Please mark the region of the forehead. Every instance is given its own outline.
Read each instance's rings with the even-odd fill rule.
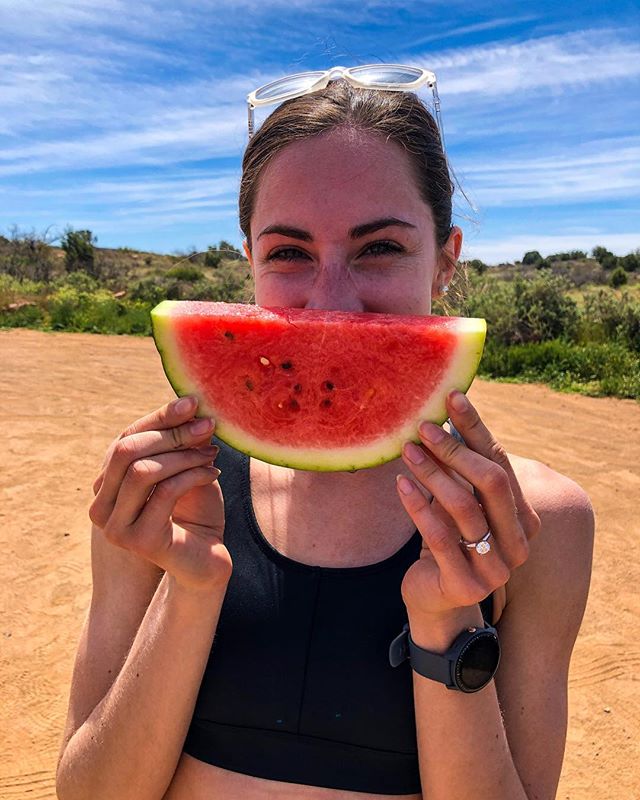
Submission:
[[[253,236],[272,222],[296,223],[309,230],[319,225],[335,227],[336,233],[375,218],[400,216],[417,225],[428,225],[431,220],[430,209],[421,197],[409,158],[401,146],[380,136],[358,131],[341,129],[289,144],[268,163],[260,178],[251,225]]]

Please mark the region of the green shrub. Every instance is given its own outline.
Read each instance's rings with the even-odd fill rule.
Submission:
[[[607,290],[601,289],[585,296],[576,341],[583,344],[590,342],[598,343],[617,342],[634,352],[640,353],[640,302],[632,299],[630,295],[626,293],[619,297]]]
[[[150,333],[149,304],[139,301],[129,301],[113,297],[109,291],[102,290],[92,293],[81,292],[71,287],[62,287],[55,292],[48,301],[48,309],[51,327],[55,330],[62,330],[117,334],[146,334]]]
[[[165,274],[168,279],[171,279],[188,282],[193,282],[202,280],[205,278],[204,274],[200,268],[191,264],[185,264],[183,265],[178,265],[167,270]]]
[[[538,381],[547,383],[554,389],[582,390],[586,393],[598,395],[611,395],[640,399],[640,358],[618,343],[592,344],[582,346],[572,344],[563,340],[549,341],[508,347],[495,342],[488,342],[480,364],[479,375],[495,378],[515,378],[525,381]]]
[[[609,280],[609,285],[613,288],[618,288],[622,285],[626,284],[628,281],[627,273],[622,266],[618,266],[612,273]]]
[[[4,309],[0,310],[0,327],[7,328],[39,328],[44,326],[45,322],[45,314],[42,308],[37,305],[26,305],[13,310]]]

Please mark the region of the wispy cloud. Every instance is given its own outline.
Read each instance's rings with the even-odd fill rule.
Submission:
[[[586,87],[621,79],[637,78],[640,74],[640,42],[626,39],[622,31],[610,30],[587,30],[508,44],[503,43],[455,50],[438,54],[425,54],[421,60],[437,73],[443,92],[449,98],[467,95],[506,95],[525,91],[534,92],[541,90],[559,91],[569,87]]]
[[[472,161],[460,166],[458,172],[464,183],[476,197],[481,206],[490,207],[494,206],[538,203],[552,205],[574,204],[596,199],[601,200],[637,196],[640,191],[640,138],[595,141],[562,149],[553,156],[536,156],[514,159],[492,156],[482,162]]]
[[[448,29],[444,28],[440,31],[411,41],[411,47],[415,48],[431,42],[438,42],[449,38],[465,36],[471,33],[476,33],[494,30],[534,21],[539,17],[532,15],[515,16],[491,19],[486,21],[464,26],[456,25],[452,26]]]

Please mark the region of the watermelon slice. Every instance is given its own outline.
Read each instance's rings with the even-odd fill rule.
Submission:
[[[423,419],[442,424],[446,419],[445,397],[453,387],[466,392],[475,375],[482,353],[487,328],[484,319],[436,316],[412,316],[287,308],[263,308],[255,305],[191,301],[164,301],[151,311],[154,338],[169,382],[179,396],[194,395],[199,398],[198,415],[216,419],[216,435],[236,449],[267,462],[299,469],[326,471],[351,471],[381,464],[399,457],[404,441],[420,441],[416,430]]]

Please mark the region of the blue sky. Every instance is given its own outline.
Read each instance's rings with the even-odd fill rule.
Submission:
[[[246,93],[272,79],[295,71],[378,62],[410,63],[423,66],[437,73],[449,159],[475,210],[459,195],[455,221],[465,232],[464,256],[497,263],[536,248],[544,254],[602,244],[621,255],[640,247],[640,8],[636,0],[606,3],[581,0],[523,2],[434,0],[416,2],[309,0],[128,0],[0,0],[0,234],[14,224],[26,229],[62,231],[66,225],[92,229],[102,247],[126,246],[159,252],[204,248],[222,238],[241,245],[236,203],[242,152],[246,142]]]

